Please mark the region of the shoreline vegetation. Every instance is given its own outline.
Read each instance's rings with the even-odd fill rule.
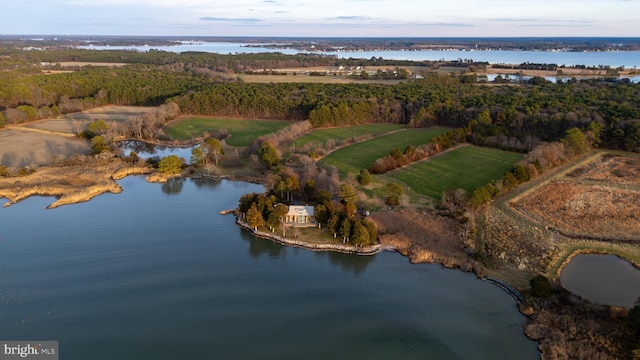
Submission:
[[[236,223],[243,229],[258,237],[272,241],[282,245],[301,248],[312,251],[328,251],[365,256],[374,255],[383,251],[392,251],[397,250],[392,247],[379,244],[360,247],[348,244],[325,244],[313,243],[284,237],[273,233],[257,230],[248,225],[246,222],[242,221],[240,217],[236,217]]]
[[[64,205],[74,204],[88,201],[99,195],[106,193],[118,194],[123,190],[115,181],[130,175],[150,174],[153,170],[145,166],[133,165],[115,158],[105,159],[93,159],[86,157],[78,157],[74,163],[67,163],[63,162],[55,166],[40,167],[36,172],[25,176],[17,177],[0,177],[0,197],[8,200],[3,207],[12,205],[31,196],[52,196],[57,198],[46,209],[52,209]]]

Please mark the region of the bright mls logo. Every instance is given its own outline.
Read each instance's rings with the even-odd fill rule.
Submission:
[[[0,341],[0,360],[27,359],[36,359],[59,360],[58,341]]]

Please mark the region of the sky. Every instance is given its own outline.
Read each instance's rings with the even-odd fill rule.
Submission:
[[[290,0],[3,0],[0,6],[0,34],[83,35],[232,36],[331,37],[452,37],[587,36],[640,36],[640,26],[637,18],[640,13],[640,0],[376,0],[324,0],[320,1]]]

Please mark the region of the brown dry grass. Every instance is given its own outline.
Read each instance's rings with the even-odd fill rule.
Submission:
[[[52,119],[40,120],[28,123],[23,125],[22,128],[32,129],[36,129],[50,132],[66,134],[70,135],[74,135],[73,126],[73,120],[61,118]]]
[[[533,314],[525,328],[525,334],[530,338],[540,342],[539,348],[543,352],[542,359],[620,359],[625,358],[629,355],[625,345],[628,341],[629,337],[623,322],[623,312],[601,306],[592,306],[572,297],[563,291],[553,297],[548,301],[533,303]]]
[[[611,155],[605,155],[600,157],[596,160],[570,173],[569,176],[583,179],[601,181],[607,181],[621,184],[640,185],[640,158]]]
[[[128,164],[116,158],[101,160],[87,158],[73,165],[43,167],[36,172],[27,176],[11,178],[0,178],[0,198],[4,197],[10,201],[3,206],[8,206],[31,196],[54,196],[59,198],[48,207],[53,208],[63,205],[87,201],[98,195],[105,193],[118,193],[122,191],[120,187],[114,180],[130,174],[141,174],[151,172],[148,168]]]
[[[78,154],[89,154],[91,150],[87,140],[55,134],[33,131],[28,131],[15,126],[10,128],[0,129],[0,164],[11,167],[20,168],[26,166],[36,166],[50,164],[57,158],[66,158]]]
[[[73,123],[78,121],[85,123],[95,120],[116,121],[125,121],[133,117],[137,117],[156,110],[156,107],[110,106],[105,106],[77,113],[63,115],[61,118],[40,120],[18,125],[10,125],[0,130],[0,165],[19,168],[26,166],[37,166],[53,164],[56,159],[65,158],[80,154],[90,154],[91,150],[87,140],[73,137]]]
[[[441,216],[432,211],[424,208],[420,209],[410,209],[388,210],[374,212],[371,217],[379,232],[379,240],[382,245],[391,246],[395,248],[404,255],[409,257],[412,262],[417,263],[424,262],[441,264],[447,267],[460,268],[468,271],[476,269],[476,263],[465,251],[465,244],[461,234],[460,225],[457,220]]]
[[[95,108],[77,113],[67,114],[62,116],[63,119],[94,121],[92,120],[117,121],[125,121],[133,117],[144,115],[157,109],[156,107],[121,106],[111,105]]]
[[[537,191],[517,201],[513,206],[521,209],[542,223],[547,224],[568,236],[574,237],[621,240],[640,240],[640,192],[596,185],[589,185],[559,181],[550,183]]]

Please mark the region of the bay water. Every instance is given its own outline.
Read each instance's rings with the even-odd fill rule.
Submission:
[[[237,227],[232,216],[219,215],[220,210],[236,207],[241,194],[262,191],[262,186],[243,182],[179,179],[163,184],[148,184],[143,177],[128,177],[120,181],[123,193],[101,195],[88,202],[45,210],[52,198],[34,197],[0,210],[0,340],[58,340],[61,359],[321,359],[333,358],[380,359],[539,359],[537,344],[523,336],[524,318],[517,310],[514,300],[500,289],[467,273],[426,264],[414,265],[396,252],[385,252],[370,257],[310,251],[282,246],[253,236]]]
[[[393,50],[355,51],[312,52],[317,54],[334,55],[339,58],[369,59],[373,57],[396,60],[429,61],[452,61],[470,59],[480,62],[488,62],[492,64],[503,64],[540,63],[563,65],[608,66],[615,68],[622,66],[628,68],[640,67],[640,51],[605,51],[583,52],[555,51],[525,51],[503,50],[470,50],[464,51],[452,49],[438,50],[403,51]],[[207,52],[225,54],[279,52],[285,54],[296,54],[305,52],[294,49],[274,49],[258,47],[254,44],[226,42],[186,42],[173,46],[102,46],[94,45],[80,46],[80,48],[98,50],[127,50],[148,51],[152,49],[178,53],[190,51]]]

